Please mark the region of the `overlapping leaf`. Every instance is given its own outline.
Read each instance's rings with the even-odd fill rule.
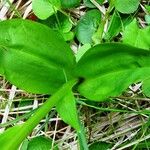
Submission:
[[[76,36],[80,43],[81,42],[83,44],[89,43],[91,44],[93,42],[92,37],[97,30],[99,24],[101,19],[101,15],[99,11],[96,9],[92,9],[94,10],[91,10],[87,12],[86,13],[80,20],[77,25],[76,30]]]
[[[33,11],[38,18],[43,19],[47,19],[47,18],[55,13],[56,13],[56,12],[59,8],[60,10],[61,4],[60,0],[33,0],[32,5]]]
[[[71,90],[68,90],[64,98],[62,98],[62,100],[57,103],[56,108],[56,109],[63,121],[67,123],[76,129],[76,131],[80,131],[79,119],[77,113],[76,104],[74,96]]]
[[[59,34],[62,34],[63,38],[64,36],[65,41],[72,40],[74,36],[74,33],[71,31],[70,31],[72,28],[72,24],[70,20],[69,16],[67,16],[59,12],[57,12],[57,18],[55,14],[48,18],[49,19],[43,20],[39,20],[39,22],[46,25],[52,29],[57,31],[61,33]]]
[[[29,21],[25,20],[21,20],[15,19],[17,20],[13,20],[5,21],[0,23],[0,45],[3,45],[3,47],[1,46],[0,56],[1,56],[3,60],[3,64],[4,74],[8,80],[17,86],[27,91],[34,93],[39,93],[50,94],[55,92],[62,84],[66,82],[66,78],[70,78],[70,74],[68,73],[71,69],[75,63],[75,59],[70,48],[64,41],[62,37],[58,33],[53,31],[49,28],[43,25]]]
[[[110,21],[109,24],[107,31],[105,34],[105,37],[103,37],[107,40],[110,40],[118,34],[122,28],[122,25],[121,18],[118,12],[116,11],[115,11],[112,16]]]
[[[148,26],[142,29],[140,29],[136,20],[135,18],[128,26],[127,25],[123,33],[123,43],[129,44],[133,46],[146,49],[150,50],[150,41],[149,38],[150,40],[149,36],[150,32],[150,27]]]
[[[114,3],[117,10],[122,13],[129,14],[135,12],[137,10],[140,3],[140,0],[115,0]]]
[[[131,83],[141,81],[143,81],[145,88],[143,89],[146,94],[150,95],[149,87],[150,67],[150,52],[146,50],[139,49],[121,44],[102,44],[88,50],[79,61],[77,65],[77,67],[75,71],[77,76],[80,77],[84,78],[85,81],[79,86],[79,92],[86,97],[92,100],[100,101],[105,100],[109,97],[113,96],[117,96],[128,87]]]
[[[92,0],[83,0],[85,6],[91,8],[95,8],[96,6],[90,1]],[[96,2],[100,4],[101,4],[105,1],[103,0],[97,0]]]
[[[30,140],[28,144],[28,148],[25,150],[50,150],[53,144],[53,140],[52,139],[41,136],[37,136],[39,137],[36,137]],[[53,150],[58,150],[57,144],[56,146],[54,143]]]

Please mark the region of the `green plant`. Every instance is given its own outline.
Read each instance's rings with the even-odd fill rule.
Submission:
[[[84,129],[77,114],[75,98],[72,91],[77,90],[83,96],[90,100],[97,101],[106,101],[111,97],[120,95],[132,82],[143,82],[143,92],[148,96],[150,96],[150,52],[147,50],[137,48],[119,43],[111,43],[101,44],[87,50],[83,56],[76,62],[72,51],[59,33],[42,24],[20,19],[11,20],[0,22],[0,74],[3,74],[7,79],[9,81],[18,87],[32,93],[51,95],[45,103],[36,111],[33,114],[24,124],[18,125],[10,128],[0,135],[0,140],[1,150],[10,150],[8,149],[16,150],[22,142],[32,131],[44,116],[55,106],[59,114],[64,121],[69,124],[77,131],[80,145],[80,149],[88,149],[86,138],[84,134]],[[8,144],[5,144],[6,140]]]

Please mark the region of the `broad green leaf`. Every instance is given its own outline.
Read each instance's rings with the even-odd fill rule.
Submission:
[[[66,93],[66,91],[70,89],[71,90],[74,85],[77,81],[75,80],[71,80],[65,84],[53,95],[33,114],[24,124],[15,126],[8,129],[4,132],[5,133],[0,134],[0,140],[1,150],[14,150],[18,149],[18,148],[22,142],[32,131],[38,124],[47,114],[53,107],[57,105],[57,104],[61,99],[65,97]]]
[[[68,89],[66,92],[66,94],[64,98],[62,98],[62,100],[57,103],[56,108],[56,109],[63,121],[70,125],[75,129],[77,130],[75,131],[80,131],[79,119],[78,116],[77,112],[75,99],[73,94],[71,90],[72,89]]]
[[[140,3],[140,0],[115,0],[114,5],[115,3],[115,7],[118,11],[122,13],[129,14],[135,12],[137,10]]]
[[[103,37],[107,40],[111,40],[114,36],[118,35],[118,34],[122,28],[122,23],[121,18],[118,12],[116,11],[115,11],[112,16],[110,21],[109,24],[107,31],[105,34],[105,37]]]
[[[86,13],[80,20],[77,25],[76,30],[76,36],[80,43],[81,42],[82,44],[91,43],[93,42],[92,39],[93,34],[96,32],[101,19],[101,16],[100,11],[96,10],[98,9],[95,9],[91,10],[87,12]]]
[[[104,142],[97,142],[93,143],[91,146],[90,144],[89,150],[101,150],[99,149],[104,150],[109,150],[111,148],[111,144]]]
[[[33,0],[32,5],[33,11],[38,18],[43,19],[43,20],[48,18],[50,16],[57,12],[58,9],[60,9],[61,4],[60,0]]]
[[[29,92],[35,93],[52,94],[68,80],[71,76],[69,72],[75,63],[75,59],[72,52],[70,48],[64,41],[60,34],[41,24],[26,20],[16,19],[12,20],[0,22],[0,45],[5,45],[5,50],[0,50],[1,54],[4,53],[3,60],[4,74],[9,81],[20,88],[25,90]]]
[[[37,137],[36,137],[30,140],[28,145],[28,149],[26,150],[50,150],[52,146],[52,141],[53,143],[52,139],[41,136]],[[54,143],[53,150],[58,150],[58,148]]]
[[[80,86],[79,84],[79,89],[78,89],[81,94],[91,100],[100,101],[106,100],[108,97],[117,96],[121,94],[128,86],[134,82],[144,81],[143,82],[143,87],[145,86],[144,90],[142,91],[148,95],[146,96],[150,95],[149,87],[150,67],[149,69],[150,63],[150,52],[146,50],[140,49],[133,47],[117,43],[113,43],[111,44],[102,44],[94,47],[87,51],[79,61],[76,68],[75,73],[77,76],[84,79],[84,81]]]
[[[61,4],[63,8],[72,8],[78,6],[80,4],[80,0],[61,0]]]
[[[95,8],[96,6],[90,1],[92,0],[83,0],[85,6],[91,8]],[[96,3],[97,1],[100,5],[101,4],[105,1],[103,0],[96,0]]]
[[[150,28],[149,26],[143,29],[141,29],[139,28],[136,20],[133,20],[127,27],[126,25],[125,31],[123,33],[123,43],[124,43],[137,47],[145,49],[148,49],[149,51],[150,47],[150,39],[149,41]]]

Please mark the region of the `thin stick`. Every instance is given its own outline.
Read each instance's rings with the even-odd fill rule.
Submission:
[[[3,117],[1,124],[2,122],[2,124],[7,122],[8,117],[11,106],[13,100],[15,96],[16,89],[17,88],[13,85],[11,89],[9,97],[8,102],[5,108],[5,111]],[[3,129],[0,129],[0,132],[2,132],[6,129],[5,128],[1,128]]]

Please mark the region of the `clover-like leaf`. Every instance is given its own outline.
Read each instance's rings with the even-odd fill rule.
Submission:
[[[48,19],[47,18],[55,13],[56,13],[56,12],[59,8],[60,10],[61,4],[60,0],[33,0],[32,5],[33,11],[37,17],[44,20],[44,19]]]
[[[80,43],[81,42],[83,44],[91,43],[90,44],[93,42],[92,39],[93,34],[97,31],[98,25],[100,24],[101,16],[100,11],[96,10],[98,9],[95,9],[91,10],[87,12],[86,13],[80,20],[77,25],[76,30],[76,36]]]
[[[118,11],[122,13],[129,14],[135,12],[137,10],[140,3],[140,0],[116,0],[115,2],[114,0],[115,7]]]

